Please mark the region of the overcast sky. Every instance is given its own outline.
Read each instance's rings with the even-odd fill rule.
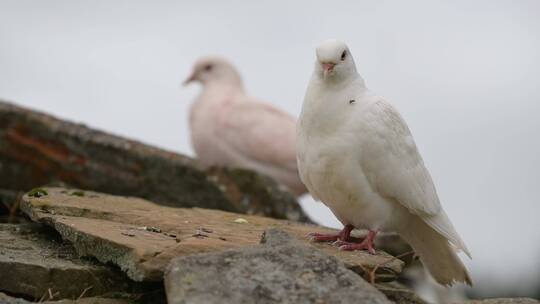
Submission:
[[[474,260],[466,262],[479,289],[500,285],[506,286],[520,278],[517,288],[527,288],[527,284],[540,276],[540,135],[540,1],[323,1],[195,1],[188,5],[185,1],[0,1],[0,98],[185,154],[192,155],[187,128],[187,109],[199,90],[197,86],[182,88],[179,83],[189,74],[193,60],[204,54],[221,54],[233,60],[241,72],[250,93],[297,115],[314,62],[314,49],[323,39],[338,38],[348,42],[360,72],[372,90],[388,98],[402,113],[410,127],[426,163],[432,174],[445,209],[472,252]],[[304,198],[303,205],[323,223],[337,227],[337,222],[323,205]]]

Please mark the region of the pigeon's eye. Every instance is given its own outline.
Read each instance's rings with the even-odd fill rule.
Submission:
[[[347,55],[347,52],[345,51],[343,51],[341,55],[341,61],[344,61]]]
[[[212,70],[213,66],[209,64],[210,65],[206,65],[204,68],[204,70],[208,72]]]

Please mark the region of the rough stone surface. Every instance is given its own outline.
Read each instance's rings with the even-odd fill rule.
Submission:
[[[291,194],[285,191],[270,179],[246,170],[213,169],[209,170],[200,166],[197,161],[188,157],[159,149],[134,141],[91,129],[83,125],[60,120],[51,116],[0,101],[0,188],[22,191],[27,191],[35,187],[60,181],[75,187],[94,190],[106,193],[135,196],[149,199],[160,204],[181,207],[199,207],[262,215],[291,220],[308,221],[307,217]]]
[[[491,299],[475,300],[471,300],[464,302],[467,304],[536,304],[540,303],[538,300],[530,298],[493,298]]]
[[[14,294],[21,294],[38,299],[50,291],[57,298],[76,298],[81,295],[86,288],[90,288],[84,294],[88,296],[100,295],[112,292],[117,292],[131,290],[131,281],[122,272],[100,265],[95,262],[80,259],[71,245],[63,243],[57,234],[49,228],[47,233],[40,224],[0,224],[0,290]]]
[[[329,229],[301,223],[213,210],[194,208],[175,208],[160,206],[139,198],[131,198],[100,194],[95,192],[58,188],[43,188],[48,194],[38,197],[24,195],[20,207],[32,220],[44,223],[52,227],[61,234],[64,239],[72,243],[80,255],[95,257],[103,263],[112,263],[121,267],[135,281],[160,281],[163,277],[163,271],[173,257],[249,246],[259,243],[260,237],[264,230],[275,227],[285,230],[300,242],[308,244],[306,234],[313,231],[324,232],[334,231]],[[341,251],[327,243],[315,243],[311,245],[337,258],[351,269],[361,273],[379,266],[377,274],[382,279],[389,279],[390,274],[394,279],[401,270],[403,263],[379,250],[375,256],[363,251],[348,252]]]
[[[165,276],[168,304],[193,303],[299,303],[390,303],[385,296],[355,273],[349,270],[334,257],[329,256],[312,247],[300,244],[294,239],[287,240],[283,232],[273,230],[265,234],[265,245],[255,247],[181,257],[172,261]]]
[[[78,300],[69,300],[49,301],[45,301],[39,302],[46,304],[127,304],[131,301],[121,299],[103,298],[83,298]],[[19,298],[11,297],[1,292],[0,293],[0,304],[26,304],[35,303]]]
[[[397,304],[428,304],[426,302],[416,295],[414,291],[403,285],[395,281],[391,282],[381,283],[376,284],[375,287],[384,294],[385,294],[388,299],[393,302]]]

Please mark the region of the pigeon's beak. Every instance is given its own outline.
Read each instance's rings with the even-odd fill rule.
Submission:
[[[187,79],[186,78],[182,84],[184,85],[182,86],[186,86],[195,80],[195,73],[193,72]]]
[[[335,63],[327,62],[326,63],[322,63],[324,76],[326,76],[331,73],[332,73],[335,66]]]

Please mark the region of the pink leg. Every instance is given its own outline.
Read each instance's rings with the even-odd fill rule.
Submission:
[[[358,243],[343,242],[343,241],[338,243],[337,246],[338,244],[340,250],[350,251],[357,250],[367,250],[369,253],[374,254],[376,253],[373,244],[377,231],[369,230],[369,232],[365,239],[362,242]]]
[[[350,225],[345,225],[343,229],[338,233],[332,234],[311,233],[307,234],[310,239],[310,240],[318,242],[333,241],[341,241],[348,242],[354,239],[350,236],[351,232],[354,228],[354,226]]]

